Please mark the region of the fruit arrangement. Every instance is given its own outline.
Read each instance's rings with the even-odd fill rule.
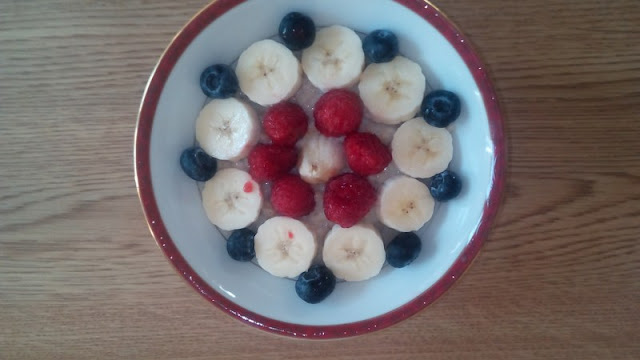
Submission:
[[[293,11],[283,18],[278,29],[278,41],[271,39],[257,41],[240,54],[235,67],[225,64],[215,64],[202,71],[200,85],[205,95],[211,99],[202,109],[195,123],[197,145],[184,150],[179,163],[187,176],[205,184],[202,188],[203,207],[209,220],[227,236],[226,249],[231,258],[238,261],[256,261],[259,266],[274,276],[296,279],[294,290],[307,303],[319,303],[334,291],[337,280],[362,281],[377,275],[385,263],[397,268],[405,267],[418,258],[423,242],[415,233],[432,218],[436,202],[454,199],[461,191],[461,180],[448,166],[453,156],[452,136],[446,128],[460,115],[461,102],[453,92],[438,89],[426,94],[426,79],[419,64],[399,55],[399,39],[389,30],[376,30],[363,37],[347,27],[336,25],[317,29],[312,18]]]

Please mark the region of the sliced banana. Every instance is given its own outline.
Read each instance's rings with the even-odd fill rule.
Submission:
[[[349,281],[359,281],[368,279],[378,274],[383,266],[386,256],[383,242],[378,231],[373,226],[358,224],[349,228],[343,228],[336,224],[326,236],[323,251],[323,259],[326,266],[334,273],[336,277]]]
[[[229,168],[218,171],[212,179],[206,182],[202,193],[203,205],[206,215],[212,223],[221,229],[229,231],[246,227],[256,220],[261,210],[263,197],[258,183],[252,180],[251,176],[246,172],[233,168]]]
[[[303,147],[299,159],[298,170],[302,179],[311,184],[323,183],[339,173],[345,166],[345,157],[343,147],[339,139],[335,138],[329,138],[319,134],[308,135],[304,140]]]
[[[348,87],[355,84],[361,75],[365,59],[360,37],[352,30],[343,26],[335,25],[318,31],[313,45],[303,51],[301,63],[305,73],[313,85],[324,91],[335,88]]]
[[[259,41],[251,45],[240,55],[236,68],[236,72],[241,90],[254,102],[263,106],[271,105],[287,99],[294,95],[302,83],[302,71],[298,60],[291,51],[283,45],[272,40],[268,39]]]
[[[380,195],[378,207],[378,219],[385,225],[390,228],[403,232],[417,231],[432,217],[435,203],[431,195],[427,186],[421,182],[408,176],[400,175],[386,181],[383,186]]]
[[[299,275],[309,268],[316,252],[316,243],[314,235],[308,229],[305,224],[300,221],[287,217],[273,217],[266,221],[259,227],[254,239],[255,252],[258,263],[263,269],[275,276],[293,278]]]
[[[211,156],[218,159],[235,161],[246,157],[251,149],[258,141],[260,126],[255,111],[248,105],[234,98],[227,99],[214,99],[201,110],[196,122],[196,138],[201,147]]]
[[[396,56],[391,62],[383,63],[371,63],[363,72],[358,86],[360,95],[364,104],[372,115],[374,121],[390,125],[397,124],[412,118],[417,113],[424,96],[426,82],[420,66],[414,62],[402,56]]]
[[[445,170],[452,159],[453,153],[452,136],[445,128],[437,128],[429,125],[421,118],[414,118],[401,125],[395,133],[391,145],[393,160],[401,171],[410,176],[417,178],[426,178],[431,177]]]

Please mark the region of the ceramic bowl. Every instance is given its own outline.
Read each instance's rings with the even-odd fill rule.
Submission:
[[[199,12],[176,36],[162,55],[150,78],[142,100],[135,138],[135,169],[137,186],[147,222],[157,243],[176,269],[192,287],[214,305],[240,321],[269,332],[296,337],[320,339],[346,337],[378,330],[399,322],[423,309],[444,293],[463,273],[477,254],[496,214],[504,181],[505,153],[502,119],[495,94],[484,66],[464,35],[431,3],[415,0],[305,0],[217,0]],[[418,233],[426,245],[419,258],[407,268],[396,269],[386,265],[378,276],[364,282],[341,282],[326,300],[316,305],[307,304],[296,296],[292,280],[273,277],[254,264],[231,261],[225,250],[223,238],[204,213],[197,184],[182,173],[179,164],[180,151],[194,143],[194,122],[206,99],[199,87],[199,75],[204,68],[213,63],[231,63],[253,42],[274,36],[281,18],[290,11],[299,11],[310,15],[319,27],[340,24],[364,33],[380,28],[392,30],[399,37],[401,54],[421,64],[430,88],[452,90],[462,99],[463,110],[453,129],[454,157],[450,167],[462,177],[464,188],[459,197],[438,207],[431,221]]]

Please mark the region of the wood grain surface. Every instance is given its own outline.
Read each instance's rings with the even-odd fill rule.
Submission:
[[[148,232],[136,194],[132,164],[132,143],[138,105],[149,73],[169,40],[207,0],[137,0],[0,0],[0,359],[393,359],[640,359],[640,2],[636,0],[482,0],[440,1],[436,3],[468,34],[491,69],[507,120],[509,143],[509,176],[505,202],[489,240],[466,276],[434,305],[397,326],[366,336],[337,341],[311,342],[276,337],[245,326],[208,304],[173,271]]]

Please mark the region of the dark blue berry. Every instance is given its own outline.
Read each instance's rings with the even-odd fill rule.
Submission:
[[[435,127],[442,128],[446,127],[456,120],[460,114],[461,110],[461,105],[458,96],[449,91],[443,90],[437,90],[428,94],[424,99],[421,106],[421,114],[427,123]]]
[[[210,156],[202,149],[199,147],[195,146],[184,150],[180,157],[180,163],[181,167],[187,176],[197,181],[206,181],[212,178],[216,172],[217,168],[217,163],[216,159]]]
[[[282,19],[279,27],[278,34],[286,46],[293,51],[305,49],[312,45],[315,39],[316,31],[315,24],[311,18],[298,12],[291,12]]]
[[[221,64],[216,64],[205,69],[202,73],[200,79],[200,86],[205,95],[212,98],[225,99],[234,96],[238,90],[239,86],[237,77],[233,69],[227,65]]]
[[[435,200],[443,202],[455,198],[460,193],[462,186],[460,179],[453,171],[446,170],[431,178],[429,189],[432,196]]]
[[[363,51],[368,60],[374,63],[382,63],[391,61],[398,53],[398,40],[396,36],[393,32],[386,30],[375,30],[366,36],[363,41]]]
[[[422,243],[420,238],[414,233],[410,232],[411,233],[401,233],[392,240],[387,247],[386,252],[386,258],[388,263],[395,268],[401,268],[407,266],[417,258],[422,248]]]
[[[332,272],[326,267],[322,265],[313,265],[309,270],[301,274],[298,278],[295,284],[295,288],[296,292],[301,299],[308,303],[315,304],[320,302],[329,296],[333,291],[336,284],[336,279]]]
[[[255,232],[246,228],[234,230],[227,240],[227,252],[232,259],[239,261],[249,261],[253,259],[255,255],[254,242]]]

